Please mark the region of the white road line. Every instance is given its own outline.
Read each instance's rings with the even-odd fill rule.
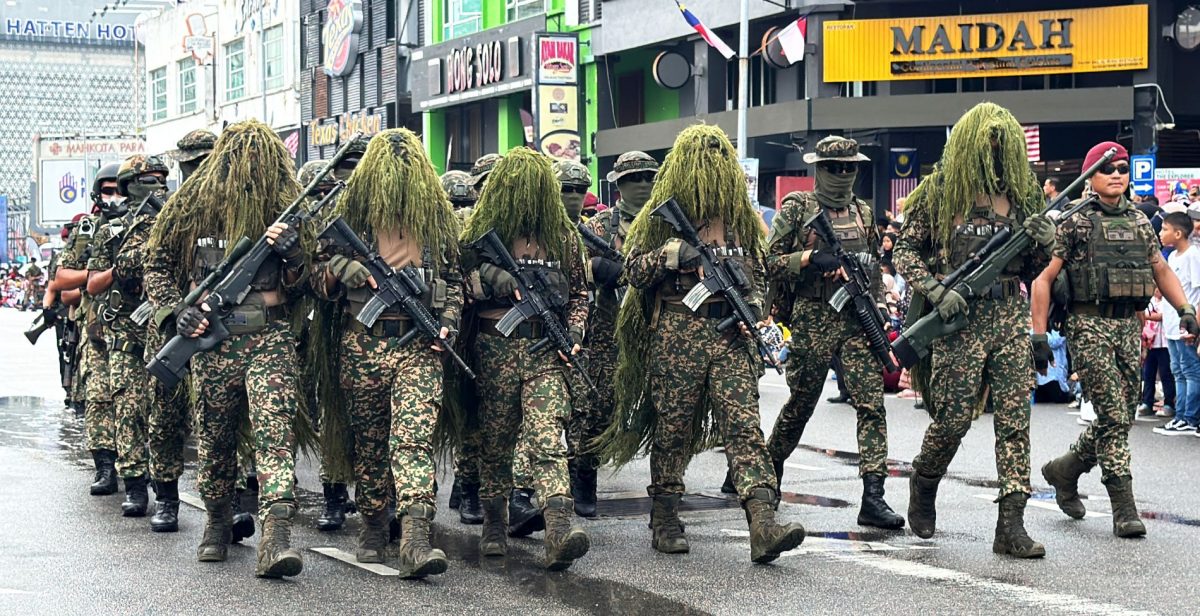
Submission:
[[[20,590],[18,589],[0,588],[0,595],[28,594],[34,594],[30,591]]]
[[[807,465],[795,463],[791,463],[785,462],[784,466],[788,468],[806,471],[822,471],[827,469],[820,467]]]
[[[800,555],[814,553],[841,552],[879,552],[909,550],[925,550],[938,549],[933,546],[903,545],[895,545],[882,542],[874,542],[833,538],[811,536],[806,538],[801,546],[795,549],[782,553],[781,556]],[[727,537],[746,538],[750,535],[749,531],[737,529],[721,529],[722,534]]]
[[[331,547],[312,547],[310,550],[342,562],[381,576],[399,576],[399,571],[395,569],[379,564],[360,563],[356,559],[354,555],[340,549]]]
[[[857,564],[898,575],[945,583],[967,589],[982,591],[1003,600],[1029,605],[1044,613],[1059,613],[1107,616],[1151,616],[1155,612],[1135,610],[1119,605],[1095,601],[1086,598],[1064,593],[1047,592],[1038,589],[975,576],[964,572],[860,551],[856,552],[827,552],[825,556],[835,560]]]
[[[1027,502],[1027,506],[1055,512],[1061,514],[1061,511],[1055,502],[1030,499]],[[1085,518],[1104,518],[1111,517],[1111,513],[1096,512],[1089,509],[1086,513]],[[990,502],[995,500],[995,495],[976,494],[972,496]]]
[[[181,492],[179,494],[180,501],[191,506],[201,510],[205,509],[204,503],[200,497],[189,493]]]
[[[763,382],[760,381],[759,386],[761,387],[765,387],[779,389],[789,390],[790,388],[787,384],[782,384]]]

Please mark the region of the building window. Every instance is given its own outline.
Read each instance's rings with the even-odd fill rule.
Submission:
[[[477,32],[482,29],[482,0],[443,0],[443,39],[451,39]]]
[[[226,71],[226,100],[235,100],[243,97],[245,93],[245,67],[244,40],[239,40],[225,45]]]
[[[506,0],[506,15],[508,23],[536,15],[545,12],[545,0]]]
[[[263,35],[264,36],[265,74],[265,88],[269,90],[284,87],[284,69],[283,56],[284,52],[283,39],[283,25],[278,25],[266,30]]]
[[[167,86],[166,67],[162,67],[151,72],[150,76],[151,88],[151,100],[152,108],[151,121],[164,120],[167,116]]]
[[[186,114],[196,111],[197,101],[196,78],[196,64],[194,58],[190,57],[182,60],[178,64],[179,80],[179,114]]]

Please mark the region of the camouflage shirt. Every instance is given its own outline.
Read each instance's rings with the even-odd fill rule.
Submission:
[[[1063,260],[1065,269],[1073,265],[1086,262],[1089,257],[1088,241],[1093,231],[1093,222],[1089,215],[1095,210],[1085,210],[1074,214],[1059,224],[1056,234],[1056,243],[1052,255]],[[1160,241],[1151,224],[1144,214],[1135,208],[1130,207],[1120,215],[1132,219],[1140,236],[1139,241],[1148,247],[1145,257],[1147,264],[1154,265],[1162,259],[1161,246]]]

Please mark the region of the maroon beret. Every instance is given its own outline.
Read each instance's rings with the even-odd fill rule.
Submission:
[[[1104,154],[1111,148],[1115,148],[1117,152],[1110,162],[1122,161],[1129,161],[1129,155],[1126,149],[1118,143],[1109,141],[1100,143],[1092,147],[1088,152],[1083,163],[1083,169],[1088,169],[1103,157]]]

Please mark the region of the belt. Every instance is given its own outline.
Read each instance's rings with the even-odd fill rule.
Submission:
[[[370,327],[347,315],[347,323],[346,327],[353,332],[367,334],[376,337],[386,338],[401,337],[408,333],[414,327],[412,321],[408,319],[379,319]]]
[[[109,351],[116,351],[130,354],[140,358],[144,353],[144,346],[131,340],[121,339],[114,339],[109,346]]]
[[[1071,304],[1069,313],[1078,315],[1117,319],[1126,319],[1136,314],[1142,309],[1139,305],[1130,303],[1107,303],[1103,304],[1080,302]]]
[[[1020,294],[1020,281],[1016,279],[1007,279],[995,283],[980,295],[980,298],[997,300],[1012,297]]]
[[[662,302],[662,310],[668,312],[698,316],[703,318],[716,319],[722,319],[732,315],[732,308],[726,301],[717,301],[703,304],[694,312],[684,304],[672,302]]]
[[[508,338],[539,339],[544,337],[544,330],[542,321],[528,321],[528,320],[518,325]],[[486,319],[481,318],[479,324],[479,333],[487,335],[503,337],[503,333],[499,331],[496,327],[498,320]]]

